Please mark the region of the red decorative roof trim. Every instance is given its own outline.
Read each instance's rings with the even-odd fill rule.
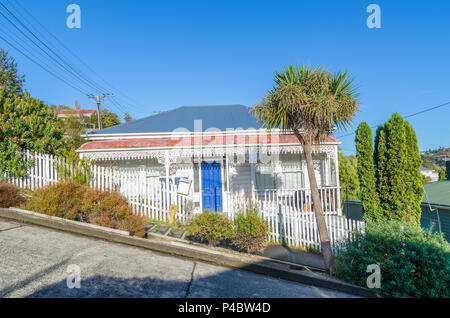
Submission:
[[[222,135],[220,136],[186,137],[145,138],[131,139],[111,140],[95,141],[89,142],[81,146],[79,150],[85,151],[94,150],[120,149],[125,148],[158,148],[207,146],[244,145],[285,144],[298,143],[298,139],[293,135],[279,135],[275,136],[259,135],[248,136],[242,135],[234,135],[226,136]],[[324,141],[330,143],[336,143],[339,141],[335,138],[331,136]]]

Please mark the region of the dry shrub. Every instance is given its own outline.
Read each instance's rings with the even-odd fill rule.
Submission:
[[[116,228],[120,220],[128,218],[132,213],[131,205],[129,206],[126,198],[117,192],[106,192],[87,188],[86,192],[84,194],[81,208],[87,219],[89,221],[93,224],[93,220],[108,218],[114,223]]]
[[[72,181],[68,181],[48,186],[42,189],[35,191],[32,198],[26,205],[26,209],[45,214],[69,219],[78,221],[87,222],[101,226],[129,231],[131,235],[144,236],[145,232],[144,228],[145,224],[143,218],[133,215],[131,206],[127,203],[127,199],[123,196],[116,192],[110,192],[95,190]]]
[[[125,230],[130,232],[130,235],[134,236],[143,237],[145,236],[145,220],[143,217],[136,215],[130,215],[130,216],[122,220],[119,224],[119,229]]]
[[[26,209],[51,216],[61,217],[73,220],[83,220],[83,214],[81,208],[82,200],[87,188],[73,181],[69,181],[62,183],[55,184],[36,190],[33,194],[32,199],[29,200],[25,207]]]
[[[25,201],[23,197],[20,194],[20,193],[19,189],[15,186],[11,184],[5,183],[1,182],[3,183],[0,183],[0,208],[18,207],[19,206]]]

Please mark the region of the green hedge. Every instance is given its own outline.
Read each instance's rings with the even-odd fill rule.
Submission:
[[[381,275],[381,291],[385,293],[400,297],[450,297],[450,244],[444,239],[443,235],[434,233],[430,230],[422,230],[407,222],[391,221],[367,222],[365,234],[358,234],[354,240],[347,243],[345,249],[336,259],[336,276],[349,282],[366,287],[368,275],[367,270],[368,265],[375,264],[380,265]]]

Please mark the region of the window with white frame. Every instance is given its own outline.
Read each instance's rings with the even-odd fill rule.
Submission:
[[[265,165],[261,163],[255,165],[255,188],[258,190],[271,190],[276,189],[276,178],[274,174],[273,169],[271,165]]]
[[[255,176],[256,188],[258,190],[267,190],[274,189],[276,188],[275,177],[272,173],[267,173],[255,172]]]
[[[303,160],[301,160],[300,155],[296,154],[281,154],[280,157],[282,172],[280,176],[280,188],[285,190],[290,189],[300,189],[305,187],[305,178],[303,168]]]
[[[305,187],[304,176],[303,171],[298,170],[300,171],[284,171],[281,176],[281,188],[284,189],[301,189]]]

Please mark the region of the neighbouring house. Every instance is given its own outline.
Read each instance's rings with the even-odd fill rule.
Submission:
[[[422,228],[429,228],[433,225],[433,230],[440,233],[443,233],[447,240],[450,241],[450,181],[447,180],[429,183],[423,185],[424,189],[424,197],[421,205],[422,209],[422,213],[420,221]],[[358,220],[362,220],[363,216],[363,208],[360,200],[359,201],[348,200],[344,202],[344,207],[343,207],[345,215],[349,218]]]
[[[93,115],[94,117],[97,113],[98,112],[94,109],[86,109],[84,110],[65,110],[59,111],[57,117],[60,118],[66,118],[70,116],[78,116],[83,118],[84,119],[92,120],[91,119]]]
[[[420,169],[420,173],[425,177],[429,177],[431,180],[431,182],[435,182],[439,181],[439,173],[432,169],[421,167]]]
[[[229,208],[233,196],[244,196],[262,199],[281,200],[299,212],[311,212],[311,197],[309,181],[302,147],[294,135],[282,133],[278,130],[267,131],[259,120],[251,113],[250,108],[242,105],[224,105],[222,106],[186,106],[163,112],[138,120],[97,131],[90,132],[84,136],[88,141],[77,150],[83,158],[94,160],[97,165],[116,168],[123,171],[138,171],[144,179],[160,182],[162,187],[169,186],[183,187],[184,194],[191,199],[197,213],[206,210],[224,212]],[[338,146],[340,142],[333,137],[329,137],[324,141],[314,146],[314,165],[322,199],[324,211],[330,214],[341,214],[338,163]]]
[[[428,228],[432,225],[434,230],[444,234],[447,240],[450,241],[450,181],[447,180],[425,184],[424,185],[424,197],[422,205],[422,209],[421,226],[424,228]]]

